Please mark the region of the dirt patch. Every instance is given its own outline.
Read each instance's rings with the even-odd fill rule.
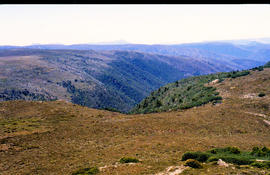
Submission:
[[[245,113],[253,115],[262,117],[268,119],[269,117],[267,115],[258,113],[249,112],[245,112]]]
[[[266,119],[270,119],[270,117],[264,114],[257,113],[249,112],[245,112],[245,113],[257,116],[262,117]],[[270,121],[268,120],[263,120],[264,122],[265,123],[270,126]]]
[[[117,163],[110,165],[106,165],[102,167],[99,167],[99,170],[102,171],[106,171],[110,170],[115,169],[122,166],[130,166],[138,164],[136,163],[128,163],[122,164],[117,162]]]
[[[253,99],[258,98],[257,94],[253,93],[250,93],[248,94],[243,95],[242,99],[243,98],[248,98]]]
[[[10,147],[10,145],[6,144],[0,144],[0,152],[3,151],[7,151]]]
[[[188,168],[182,165],[180,166],[171,166],[167,168],[164,172],[161,172],[155,175],[177,175],[181,173],[186,169]]]
[[[270,126],[270,121],[266,120],[263,120],[266,124]]]

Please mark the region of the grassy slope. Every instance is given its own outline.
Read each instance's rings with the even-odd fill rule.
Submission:
[[[223,100],[221,104],[214,105],[210,104],[182,111],[178,111],[150,114],[128,115],[93,109],[59,101],[42,103],[36,102],[12,101],[0,103],[0,155],[1,159],[0,166],[0,171],[3,175],[12,174],[69,174],[81,168],[85,168],[94,166],[101,167],[110,165],[99,174],[154,174],[165,170],[168,166],[182,164],[181,159],[182,154],[187,151],[205,151],[215,147],[237,146],[244,150],[249,150],[254,146],[270,146],[270,126],[264,122],[265,119],[257,114],[263,114],[270,116],[269,104],[270,100],[270,68],[263,71],[251,71],[251,75],[226,80],[215,85]],[[206,169],[198,170],[187,170],[184,174],[196,174],[237,173],[252,170],[237,168],[233,169],[207,165]],[[123,156],[139,158],[142,162],[134,165],[122,165],[111,167]],[[262,91],[267,95],[260,98],[256,95]],[[262,171],[255,168],[251,171]]]

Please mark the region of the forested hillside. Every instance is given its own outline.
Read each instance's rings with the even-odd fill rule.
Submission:
[[[266,68],[270,68],[270,62],[268,62],[263,66],[255,67],[249,70],[225,72],[218,73],[200,76],[196,76],[179,80],[173,83],[170,83],[164,86],[153,92],[147,97],[138,104],[129,113],[144,113],[161,112],[175,110],[186,109],[191,108],[196,106],[200,106],[210,102],[214,104],[221,102],[222,98],[216,90],[216,89],[213,85],[224,81],[226,78],[230,79],[234,79],[238,77],[245,76],[250,74],[250,70],[255,71],[262,71]]]
[[[219,96],[219,94],[214,87],[204,85],[211,82],[214,80],[217,82],[221,82],[226,78],[234,78],[247,75],[251,72],[247,71],[243,71],[239,72],[233,71],[234,72],[221,73],[199,76],[192,77],[185,79],[180,80],[162,87],[155,91],[151,93],[151,95],[146,98],[133,109],[130,113],[143,113],[160,112],[172,110],[186,109],[191,107],[198,106],[211,102],[218,103],[223,98]]]

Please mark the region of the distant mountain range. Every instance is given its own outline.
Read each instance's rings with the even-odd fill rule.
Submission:
[[[202,75],[219,72],[225,72],[252,68],[264,64],[270,60],[270,44],[259,43],[239,44],[224,42],[209,42],[205,43],[200,43],[172,45],[119,44],[99,45],[87,44],[65,45],[58,44],[50,45],[34,45],[21,47],[17,46],[0,46],[0,101],[17,99],[36,100],[51,100],[60,99],[87,106],[97,108],[113,108],[123,112],[127,112],[153,91],[166,84],[191,76]]]
[[[234,44],[243,45],[253,44],[255,43],[270,44],[270,38],[253,38],[255,39],[250,39],[234,40],[223,40],[220,42],[226,42]]]
[[[214,42],[207,42],[186,44],[170,45],[156,45],[134,44],[83,44],[65,45],[57,44],[49,45],[51,44],[44,45],[38,44],[40,45],[22,46],[0,46],[0,50],[3,49],[20,48],[43,49],[56,50],[54,49],[75,50],[94,50],[98,51],[111,50],[119,50],[134,51],[165,55],[170,56],[188,56],[200,60],[204,60],[217,62],[242,69],[249,68],[263,64],[270,59],[270,44],[267,44],[268,38],[262,39],[257,39],[257,41],[265,41],[264,43],[253,40],[238,40]]]

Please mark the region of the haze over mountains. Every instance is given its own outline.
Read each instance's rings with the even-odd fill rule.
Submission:
[[[201,43],[171,45],[118,44],[102,45],[85,44],[67,45],[36,45],[20,47],[18,46],[0,46],[0,101],[17,99],[36,100],[49,100],[62,99],[78,104],[96,108],[114,108],[123,112],[127,112],[153,91],[164,85],[189,76],[209,74],[211,73],[247,69],[262,65],[270,60],[270,44],[254,42],[246,44],[234,44],[226,42],[207,42]]]

